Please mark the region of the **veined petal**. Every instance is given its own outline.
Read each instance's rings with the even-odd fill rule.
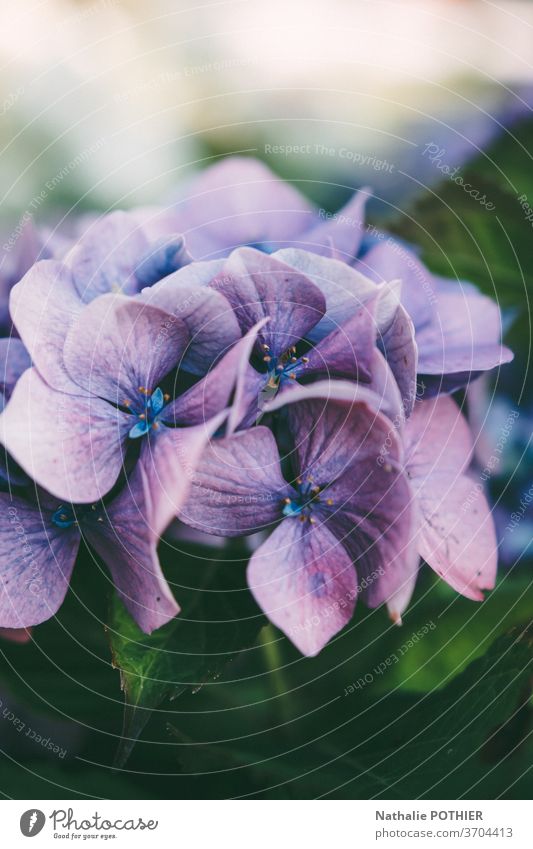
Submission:
[[[256,325],[229,350],[204,378],[180,396],[165,408],[162,419],[171,424],[196,425],[206,421],[226,408],[229,403],[236,386],[240,386],[258,333],[267,320],[263,320]],[[240,401],[236,401],[238,408],[230,411],[230,428],[234,419],[239,417]]]
[[[381,395],[372,388],[372,381],[370,385],[355,383],[345,380],[321,380],[307,385],[291,384],[291,392],[279,395],[264,405],[264,413],[274,412],[290,403],[297,403],[301,401],[319,400],[324,404],[331,402],[338,402],[348,405],[362,403],[387,415],[393,410],[389,410],[389,400],[386,393]],[[381,389],[382,385],[387,378],[381,377],[376,385]],[[393,380],[392,373],[388,370],[389,380]],[[381,354],[377,352],[383,364],[384,360]]]
[[[501,330],[501,315],[497,304],[468,285],[436,278],[436,303],[434,319],[416,334],[419,353],[418,371],[428,385],[428,395],[438,391],[438,382],[430,376],[444,376],[445,383],[440,391],[451,391],[466,383],[470,377],[508,362],[513,358],[512,352],[500,344]],[[448,382],[455,377],[455,381],[448,387]]]
[[[59,391],[77,395],[82,394],[81,389],[72,381],[65,368],[63,357],[64,344],[69,330],[83,308],[83,303],[74,285],[69,269],[61,263],[51,260],[44,260],[35,264],[11,292],[10,307],[13,321],[32,361],[48,384]]]
[[[319,507],[324,523],[348,552],[356,566],[359,577],[367,582],[362,594],[371,607],[381,603],[399,590],[413,570],[414,533],[412,492],[402,468],[402,448],[398,430],[394,424],[367,401],[345,400],[303,399],[295,403],[295,391],[290,394],[286,409],[290,431],[295,442],[296,468],[300,479],[320,488]]]
[[[207,262],[195,262],[170,275],[150,288],[143,290],[141,296],[146,302],[167,312],[184,322],[188,328],[191,340],[183,359],[183,368],[195,375],[205,375],[218,358],[235,342],[240,338],[241,332],[232,308],[224,296],[207,285],[223,269],[223,260]]]
[[[150,392],[156,389],[159,383],[173,368],[178,366],[189,341],[189,335],[186,325],[179,319],[138,299],[120,295],[103,295],[84,308],[83,312],[70,330],[65,343],[64,358],[67,369],[73,380],[86,391],[120,406],[128,399],[138,398],[140,386]]]
[[[213,442],[205,451],[194,474],[193,483],[188,501],[179,513],[179,518],[188,525],[211,534],[230,537],[253,533],[270,527],[281,518],[284,498],[289,497],[293,491],[281,475],[278,450],[272,432],[263,426],[259,426]]]
[[[401,304],[397,310],[391,324],[379,339],[379,344],[382,349],[396,380],[402,401],[405,418],[410,416],[416,399],[417,387],[418,350],[416,342],[414,326],[405,308]]]
[[[294,466],[299,477],[309,476],[320,486],[330,485],[340,476],[351,470],[359,463],[369,461],[375,463],[385,451],[390,462],[398,462],[400,457],[400,444],[392,423],[378,412],[381,399],[365,387],[341,381],[330,381],[296,388],[284,397],[268,405],[267,409],[271,411],[285,404],[289,429],[294,441]]]
[[[62,603],[66,594],[79,545],[79,533],[76,527],[65,529],[55,527],[47,515],[36,506],[22,499],[0,493],[0,626],[4,628],[25,628],[41,623],[55,614]]]
[[[370,301],[356,312],[336,330],[331,332],[306,354],[307,362],[304,374],[326,373],[335,377],[343,377],[366,382],[371,381],[371,369],[376,339],[376,327],[374,319],[374,302]]]
[[[377,461],[368,456],[348,473],[337,480],[326,492],[334,502],[334,512],[329,516],[328,527],[349,553],[356,567],[362,587],[361,596],[368,606],[375,607],[396,596],[412,584],[418,569],[414,498],[407,477],[393,458],[394,450],[389,457],[381,455]],[[389,433],[385,439],[392,437]]]
[[[259,334],[257,350],[264,354],[260,346],[265,344],[273,356],[279,356],[305,336],[321,319],[325,311],[325,300],[319,289],[302,274],[271,256],[250,248],[242,248],[233,252],[226,262],[222,273],[211,282],[210,286],[223,294],[232,306],[243,334],[264,318],[271,319]]]
[[[258,372],[249,362],[244,363],[241,361],[235,392],[227,427],[227,432],[231,433],[239,428],[244,429],[260,422],[265,412],[266,407],[278,390],[269,386],[267,374]]]
[[[435,294],[434,289],[434,277],[420,261],[414,252],[400,242],[389,237],[370,248],[356,264],[358,270],[378,283],[399,279],[402,283],[402,302],[418,331],[433,318]]]
[[[273,256],[300,272],[316,285],[325,298],[326,312],[318,324],[307,332],[306,338],[316,343],[344,324],[346,320],[377,294],[378,288],[373,281],[345,263],[338,260],[322,257],[304,250],[289,248],[277,252]]]
[[[128,430],[131,426],[131,416],[124,414],[99,398],[76,397],[55,391],[44,382],[34,367],[24,372],[16,385],[11,399],[0,418],[3,444],[22,469],[40,485],[58,498],[73,503],[90,503],[104,496],[114,484],[122,467],[123,457],[123,444]]]
[[[364,385],[380,399],[380,411],[390,419],[398,430],[402,430],[405,419],[405,404],[395,377],[389,363],[379,349],[375,348],[373,352],[371,367],[371,381]]]
[[[137,293],[142,285],[136,277],[135,272],[138,264],[146,253],[149,245],[146,235],[133,216],[123,211],[116,211],[100,217],[87,228],[78,242],[67,255],[65,262],[71,270],[74,283],[81,299],[86,303],[101,295],[111,292],[129,294]]]
[[[192,179],[183,192],[172,215],[173,227],[178,231],[184,233],[188,247],[195,259],[209,259],[225,255],[241,245],[263,245],[267,248],[289,240],[306,229],[313,216],[312,207],[299,192],[276,175],[262,162],[249,158],[234,156],[222,160]]]
[[[302,523],[295,519],[285,519],[252,556],[248,568],[248,583],[257,602],[272,622],[279,627],[303,654],[310,656],[318,654],[325,644],[349,622],[353,614],[357,593],[357,575],[350,558],[343,547],[324,525],[316,526]]]
[[[417,402],[412,415],[405,429],[405,460],[410,478],[418,484],[428,480],[434,472],[448,472],[458,474],[466,470],[470,464],[473,451],[472,437],[468,423],[454,400],[448,396],[440,396],[440,398]]]
[[[494,588],[497,570],[498,548],[493,519],[484,494],[478,483],[463,474],[433,473],[418,491],[417,496],[421,519],[418,543],[420,555],[440,576],[458,592],[473,600],[483,600],[482,590]]]
[[[370,193],[369,188],[363,188],[356,192],[342,208],[331,215],[327,215],[297,240],[298,247],[304,248],[308,251],[327,257],[332,256],[332,250],[335,257],[350,264],[358,252],[365,233],[365,226],[364,221],[365,209]]]
[[[215,433],[221,428],[227,417],[226,410],[206,421],[191,427],[169,428],[163,425],[156,432],[152,431],[143,442],[140,459],[148,486],[150,496],[152,523],[159,537],[182,507],[196,478],[196,470]]]
[[[121,493],[106,506],[88,515],[82,524],[85,537],[109,568],[115,586],[124,604],[141,629],[147,634],[165,624],[179,613],[180,609],[162,572],[157,553],[159,533],[150,487],[143,465],[139,463]]]

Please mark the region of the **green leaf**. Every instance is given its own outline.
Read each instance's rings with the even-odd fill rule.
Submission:
[[[530,248],[533,235],[533,221],[527,219],[533,204],[533,121],[527,120],[501,135],[496,142],[453,177],[446,178],[433,190],[428,190],[415,198],[391,224],[392,231],[421,248],[423,257],[432,270],[448,277],[471,280],[504,305],[512,304],[521,307],[523,315],[527,314],[526,289],[530,288],[533,280],[533,253]],[[484,195],[493,208],[488,209],[479,201]]]
[[[393,232],[421,248],[423,259],[434,272],[447,277],[474,282],[485,292],[505,304],[513,304],[523,299],[526,287],[530,287],[533,280],[532,224],[527,221],[517,196],[505,186],[470,169],[462,178],[494,204],[495,210],[488,210],[450,179],[420,196],[389,226]]]
[[[501,793],[512,793],[513,782],[521,778],[529,753],[522,759],[520,750],[530,719],[531,672],[533,665],[533,634],[530,627],[518,626],[495,641],[484,655],[473,662],[445,686],[423,694],[411,694],[394,690],[377,698],[371,687],[338,697],[326,720],[322,710],[317,718],[301,716],[290,724],[286,736],[274,729],[267,735],[246,735],[243,730],[234,744],[229,741],[201,744],[170,724],[170,731],[179,748],[178,758],[184,776],[219,775],[216,790],[227,795],[227,785],[230,781],[233,793],[262,798],[397,798],[493,798]],[[203,792],[200,784],[195,793]]]
[[[114,667],[120,670],[122,688],[125,695],[125,709],[122,739],[117,758],[119,766],[126,761],[138,737],[153,711],[166,699],[172,700],[188,690],[196,691],[219,677],[227,664],[243,650],[252,645],[265,621],[250,593],[245,580],[246,560],[232,558],[230,551],[216,561],[207,561],[199,552],[192,564],[194,571],[206,577],[202,586],[183,586],[191,563],[181,551],[180,562],[166,570],[167,576],[173,573],[180,576],[181,587],[176,592],[181,608],[181,613],[165,626],[148,636],[140,630],[116,596],[112,602],[109,632]]]
[[[515,196],[527,195],[530,203],[533,203],[533,120],[527,119],[522,121],[500,136],[485,152],[480,154],[471,164],[471,170],[497,183]]]
[[[530,624],[519,627],[495,641],[485,655],[472,663],[446,686],[411,702],[393,697],[385,699],[378,709],[373,711],[366,724],[367,738],[360,744],[355,746],[348,759],[353,755],[365,763],[365,770],[379,778],[373,795],[401,798],[486,798],[487,777],[497,778],[498,769],[505,770],[499,777],[500,787],[509,779],[510,764],[505,762],[517,740],[503,750],[494,745],[499,738],[501,742],[519,710],[527,710],[531,691],[530,681],[533,664],[533,630]],[[361,773],[352,780],[355,786],[366,773]]]

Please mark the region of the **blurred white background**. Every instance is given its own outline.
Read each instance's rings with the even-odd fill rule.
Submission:
[[[533,56],[533,4],[526,2],[486,2],[482,0],[280,0],[232,0],[199,4],[186,0],[38,0],[3,0],[0,9],[0,174],[3,218],[17,215],[37,198],[43,210],[56,206],[124,206],[166,198],[182,177],[220,153],[246,150],[266,158],[275,170],[291,178],[355,185],[371,182],[382,193],[398,194],[401,178],[425,143],[439,140],[449,151],[448,161],[497,131],[503,112],[528,110]],[[309,151],[271,151],[275,145],[309,146]],[[320,193],[310,182],[310,194]]]

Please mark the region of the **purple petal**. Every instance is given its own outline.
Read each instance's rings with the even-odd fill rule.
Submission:
[[[384,334],[391,328],[401,303],[402,284],[400,280],[393,280],[386,283],[382,283],[377,286],[378,298],[376,306],[376,321],[379,333]]]
[[[318,214],[322,219],[297,240],[298,246],[308,251],[327,257],[334,257],[349,264],[358,253],[365,231],[364,217],[365,213],[365,207],[369,197],[369,189],[361,189],[352,196],[345,206],[336,212],[331,214],[322,211]]]
[[[456,591],[473,600],[483,600],[482,590],[494,588],[496,578],[498,554],[498,547],[492,515],[483,492],[478,483],[463,474],[433,473],[418,492],[417,498],[421,521],[418,543],[420,555]]]
[[[378,412],[382,400],[366,387],[344,381],[322,381],[308,386],[297,386],[289,393],[277,398],[267,406],[266,411],[271,412],[282,407],[286,407],[289,428],[295,442],[295,466],[298,475],[310,474],[318,484],[330,483],[350,467],[354,457],[366,456],[368,452],[375,459],[389,430],[394,432],[394,425]],[[393,432],[392,443],[396,451],[397,438]],[[387,434],[382,434],[383,422],[387,422]],[[366,445],[361,444],[366,438]]]
[[[371,382],[365,385],[380,399],[380,411],[389,417],[396,427],[401,430],[405,419],[405,406],[395,377],[386,359],[378,349],[374,349],[371,367]]]
[[[289,396],[287,407],[289,426],[296,444],[296,466],[299,477],[323,488],[319,501],[331,499],[331,510],[326,511],[328,528],[346,548],[356,565],[359,576],[368,580],[362,596],[372,606],[382,603],[399,590],[414,572],[412,491],[401,467],[402,449],[397,430],[391,422],[368,403],[353,401],[302,400],[294,404],[295,392]],[[321,512],[327,508],[318,505]]]
[[[183,236],[179,235],[160,237],[152,243],[135,268],[135,276],[140,287],[149,287],[190,263],[192,259],[186,247]]]
[[[61,391],[73,394],[81,394],[80,390],[71,380],[65,369],[63,358],[63,348],[69,329],[83,308],[83,304],[74,286],[70,272],[63,264],[51,260],[44,260],[37,263],[13,289],[11,294],[10,307],[14,323],[32,361],[49,385]]]
[[[300,477],[310,476],[318,485],[330,485],[352,471],[355,466],[373,469],[385,448],[391,452],[387,456],[389,462],[397,462],[400,458],[399,442],[391,423],[367,402],[359,400],[343,401],[315,398],[294,403],[291,398],[287,408],[289,427],[295,442],[298,473]]]
[[[419,558],[417,553],[414,559],[412,573],[406,579],[399,589],[390,596],[387,600],[387,607],[391,621],[395,624],[401,626],[402,624],[402,615],[408,606],[413,594],[418,576],[419,568]]]
[[[195,479],[196,469],[207,447],[215,434],[223,425],[227,416],[226,410],[204,423],[185,428],[168,428],[164,426],[149,435],[143,442],[140,459],[148,485],[150,498],[151,524],[159,537],[186,501],[191,486]]]
[[[237,536],[265,529],[281,518],[284,498],[289,497],[292,489],[281,476],[278,450],[272,433],[265,427],[259,426],[213,442],[206,450],[196,470],[189,499],[179,514],[179,518],[188,525],[208,533],[221,536]]]
[[[488,370],[511,360],[513,356],[508,349],[500,345],[501,329],[501,317],[498,305],[472,288],[436,278],[436,312],[434,320],[416,333],[419,352],[418,372],[422,375],[451,375],[468,374]]]
[[[302,273],[318,287],[326,299],[326,313],[319,323],[306,334],[307,338],[316,343],[345,323],[348,318],[376,296],[377,288],[375,283],[357,271],[340,261],[319,256],[306,251],[291,248],[279,251],[273,256]]]
[[[328,527],[349,553],[356,567],[362,586],[361,595],[368,606],[375,607],[388,601],[412,586],[418,569],[414,523],[413,495],[407,479],[395,460],[398,452],[393,445],[383,463],[377,462],[371,451],[356,464],[352,464],[352,470],[324,492],[335,501],[335,514],[329,519]],[[385,433],[385,419],[379,428],[382,444],[388,446],[391,439],[391,432]]]
[[[227,300],[219,293],[206,286],[221,270],[224,264],[220,261],[213,261],[208,263],[195,263],[184,268],[149,289],[142,292],[142,299],[152,305],[164,310],[184,322],[189,330],[191,341],[183,360],[183,368],[196,375],[205,375],[219,357],[228,350],[231,345],[241,337],[241,332],[233,311]]]
[[[188,330],[181,320],[140,300],[120,295],[104,295],[87,305],[69,332],[64,346],[64,361],[70,375],[80,387],[96,396],[105,398],[117,405],[123,405],[125,400],[138,399],[140,386],[152,392],[167,374],[178,365],[189,340]]]
[[[109,505],[83,522],[82,527],[87,540],[108,566],[118,593],[129,612],[143,631],[149,633],[165,624],[179,613],[180,609],[163,574],[157,554],[159,535],[150,486],[143,465],[139,463],[127,485]]]
[[[374,302],[369,302],[358,310],[340,327],[329,334],[306,354],[308,361],[303,374],[311,374],[326,373],[332,376],[349,378],[353,380],[371,381],[371,368],[376,338],[376,327],[374,319]]]
[[[497,564],[497,547],[493,522],[481,486],[462,473],[468,468],[473,452],[472,439],[468,425],[455,402],[450,397],[442,396],[436,400],[418,402],[405,430],[406,452],[406,467],[417,499],[420,529],[418,540],[418,551],[431,567],[459,592],[477,601],[483,598],[481,590],[494,587]]]
[[[387,282],[398,279],[402,281],[402,302],[414,323],[417,330],[432,320],[435,296],[434,289],[434,278],[412,251],[391,237],[374,246],[356,263],[356,267],[359,271],[378,283]]]
[[[0,389],[2,409],[5,404],[9,399],[16,383],[23,372],[31,366],[31,360],[27,351],[20,339],[12,338],[0,339]]]
[[[272,391],[268,385],[267,374],[259,372],[249,364],[241,362],[233,402],[228,421],[228,433],[234,432],[238,428],[242,429],[259,423],[264,414],[266,405],[272,400]]]
[[[324,526],[316,527],[291,518],[283,521],[280,526],[253,555],[248,566],[248,583],[257,602],[272,622],[279,627],[303,654],[310,656],[318,654],[325,644],[349,622],[353,614],[357,592],[357,576],[350,559],[343,547]]]
[[[174,229],[184,234],[188,247],[195,259],[210,259],[230,253],[233,249],[242,245],[260,245],[271,246],[291,239],[306,229],[312,217],[312,207],[295,189],[272,173],[267,166],[256,160],[234,156],[223,160],[192,179],[177,206],[172,219]]]
[[[223,272],[209,284],[225,296],[233,308],[243,334],[261,320],[270,317],[270,321],[258,335],[258,351],[261,345],[267,345],[272,356],[279,356],[305,336],[321,319],[325,310],[324,297],[318,288],[303,275],[274,258],[252,248],[243,248],[233,252],[226,262]]]
[[[98,296],[109,292],[133,294],[139,291],[141,284],[135,274],[137,266],[147,253],[149,246],[146,236],[134,217],[122,211],[118,211],[103,216],[95,221],[84,233],[80,240],[68,254],[65,261],[71,270],[76,289],[84,302],[88,303]]]
[[[76,397],[56,392],[43,381],[36,370],[32,368],[23,373],[17,384],[11,399],[0,418],[2,426],[2,442],[15,460],[37,483],[57,497],[72,503],[89,503],[97,500],[107,493],[116,481],[122,466],[124,440],[131,424],[130,417],[99,398]]]
[[[254,327],[228,351],[218,364],[213,367],[203,379],[184,393],[174,402],[165,408],[162,415],[162,420],[173,424],[192,425],[201,424],[226,408],[237,384],[241,382],[247,367],[257,334],[265,322],[260,322]],[[239,415],[234,404],[231,414],[234,418]],[[236,401],[240,410],[240,400]]]
[[[62,603],[66,594],[79,545],[79,533],[76,527],[65,529],[56,527],[38,507],[20,498],[14,498],[2,493],[0,499],[0,626],[6,628],[24,628],[39,624],[54,615]]]
[[[423,482],[429,480],[432,473],[448,471],[457,474],[466,470],[470,464],[473,451],[472,437],[468,423],[454,400],[448,396],[442,396],[437,399],[419,402],[415,405],[412,416],[406,426],[404,435],[405,447],[405,461],[411,480]]]
[[[381,336],[379,341],[388,363],[396,380],[400,392],[405,418],[411,415],[417,392],[417,374],[418,352],[413,324],[405,308],[401,304],[396,311],[394,318],[390,326]]]

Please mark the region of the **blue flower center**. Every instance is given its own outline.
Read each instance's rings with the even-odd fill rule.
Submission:
[[[128,400],[124,401],[124,405],[130,414],[136,418],[136,422],[131,428],[129,432],[129,437],[133,439],[139,438],[144,436],[151,430],[157,430],[159,427],[159,417],[169,398],[159,387],[152,392],[144,387],[139,387],[139,402],[133,406],[131,401]]]
[[[98,503],[77,505],[69,504],[61,504],[51,516],[51,520],[54,525],[60,528],[67,529],[88,519],[100,523],[104,522],[105,509]]]
[[[76,519],[72,505],[60,505],[52,516],[52,521],[57,527],[64,528],[68,528],[76,524]]]
[[[305,482],[301,479],[296,480],[297,488],[296,493],[293,497],[284,499],[282,512],[284,517],[291,518],[298,518],[301,522],[309,521],[312,525],[315,521],[312,514],[315,507],[319,504],[324,504],[331,506],[333,501],[329,498],[321,502],[321,495],[324,489],[314,483],[312,479],[309,475]]]
[[[267,367],[267,371],[263,388],[260,394],[260,407],[267,402],[275,397],[282,383],[288,380],[296,380],[302,373],[305,369],[309,360],[307,356],[296,357],[296,348],[292,347],[281,355],[277,356],[272,354],[268,345],[263,344],[262,347],[264,353],[263,360]]]

